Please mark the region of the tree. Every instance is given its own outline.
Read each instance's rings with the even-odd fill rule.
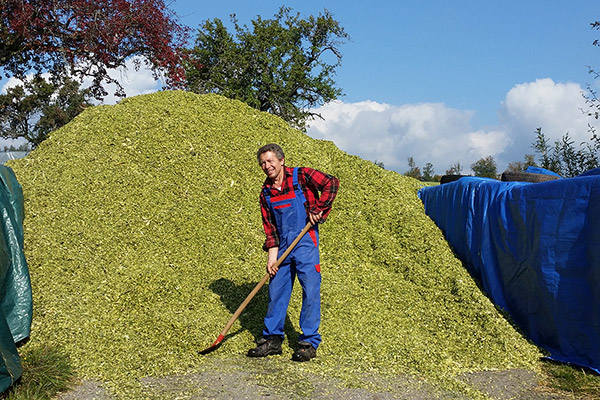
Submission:
[[[540,157],[541,167],[555,172],[566,177],[570,177],[575,176],[590,169],[599,167],[600,139],[593,126],[588,125],[588,130],[591,134],[591,138],[589,142],[581,142],[577,150],[568,132],[559,140],[555,141],[554,146],[551,146],[540,128],[536,129],[536,140],[531,144]],[[600,99],[591,85],[588,85],[588,94],[584,96],[589,107],[587,114],[596,119],[600,119]],[[588,67],[590,74],[596,79],[600,76],[600,72]],[[591,29],[600,30],[600,21],[591,22]],[[600,46],[600,39],[595,39],[592,44],[595,46]]]
[[[600,162],[599,158],[600,152],[600,137],[593,126],[589,125],[589,131],[592,135],[589,142],[582,143],[579,152],[579,157],[581,168],[585,171],[599,167],[600,167]]]
[[[524,157],[524,161],[512,162],[508,164],[507,171],[510,172],[520,172],[524,171],[530,166],[536,166],[535,160],[535,156],[531,154],[526,154]]]
[[[124,96],[123,87],[108,75],[108,70],[124,65],[126,60],[135,55],[143,56],[143,62],[154,71],[156,79],[163,72],[167,73],[167,84],[174,86],[183,81],[184,71],[182,64],[183,47],[187,36],[187,29],[176,23],[174,17],[162,0],[0,0],[0,43],[0,65],[7,77],[12,75],[26,81],[27,74],[49,73],[54,84],[75,77],[92,77],[91,94],[99,100],[107,94],[102,83],[115,83],[117,88],[117,95]]]
[[[574,147],[574,141],[570,137],[568,132],[561,138],[561,140],[556,142],[556,150],[558,154],[561,161],[561,172],[566,176],[575,176],[583,172],[579,165],[579,155]]]
[[[423,175],[422,177],[423,181],[429,182],[434,181],[434,173],[433,164],[428,162],[423,169]]]
[[[590,131],[592,135],[590,142],[582,142],[577,150],[568,132],[561,139],[554,141],[554,146],[550,146],[546,137],[541,128],[536,129],[537,137],[532,146],[540,156],[541,160],[541,167],[552,171],[566,177],[572,177],[580,174],[590,169],[596,168],[600,166],[598,156],[600,152],[600,140],[594,128],[590,126]]]
[[[407,176],[420,180],[422,179],[420,168],[416,166],[416,164],[414,161],[413,157],[408,157],[408,160],[409,170],[404,173],[405,176]]]
[[[460,162],[456,162],[455,164],[451,165],[449,169],[447,170],[446,171],[446,175],[460,175],[462,171],[462,167],[460,164]]]
[[[301,19],[299,13],[292,16],[290,8],[282,7],[272,20],[259,17],[252,21],[252,29],[239,25],[235,15],[230,16],[235,28],[235,36],[228,32],[220,19],[206,20],[198,33],[194,47],[189,53],[189,59],[186,63],[186,83],[189,90],[199,93],[217,93],[246,103],[256,109],[278,115],[295,127],[305,129],[307,118],[319,116],[310,109],[338,98],[342,93],[333,80],[336,68],[341,65],[342,55],[337,47],[350,38],[327,10],[317,16]]]
[[[590,143],[582,143],[578,154],[580,165],[584,171],[590,169],[596,168],[600,165],[598,157],[600,152],[600,139],[597,134],[595,128],[588,124],[592,137]],[[589,107],[588,115],[593,117],[597,120],[600,119],[600,100],[596,91],[588,84],[587,88],[589,94],[584,96]],[[588,67],[590,74],[596,79],[600,76],[600,72],[599,72],[591,67]],[[591,23],[591,29],[600,30],[600,21],[595,21]],[[600,39],[595,39],[592,44],[600,47]]]
[[[583,95],[589,107],[588,115],[593,117],[596,119],[600,119],[600,100],[596,91],[588,83],[587,87],[589,95]],[[596,79],[600,76],[600,72],[596,70],[591,67],[588,67],[589,73],[591,75]],[[592,29],[600,30],[600,21],[595,21],[591,23]],[[592,44],[600,47],[600,39],[595,39]]]
[[[90,105],[88,101],[89,90],[81,90],[78,82],[68,79],[61,85],[52,83],[38,75],[23,84],[8,89],[6,94],[0,96],[0,137],[15,139],[20,137],[25,138],[34,148],[47,137],[50,132],[57,129],[65,124],[77,115],[86,107]]]
[[[475,176],[492,178],[496,179],[498,174],[497,169],[496,163],[493,157],[490,155],[480,159],[471,165],[471,168],[475,174]]]
[[[374,164],[383,169],[385,169],[385,165],[384,162],[379,161],[375,160],[374,163]]]
[[[7,152],[26,152],[31,150],[30,146],[26,143],[23,143],[16,147],[13,145],[7,146],[5,145],[2,151],[6,153]]]
[[[559,173],[560,167],[560,162],[555,153],[553,153],[553,148],[549,144],[543,132],[541,127],[536,129],[536,139],[532,145],[536,152],[540,155],[541,159],[541,167],[555,172]]]

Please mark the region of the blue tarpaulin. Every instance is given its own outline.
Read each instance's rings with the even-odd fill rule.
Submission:
[[[465,177],[451,183],[420,189],[419,196],[424,204],[426,212],[440,228],[458,256],[496,304],[509,313],[514,321],[533,342],[550,353],[552,359],[576,364],[600,371],[600,169],[595,169],[577,177],[536,183],[506,182],[485,178]]]

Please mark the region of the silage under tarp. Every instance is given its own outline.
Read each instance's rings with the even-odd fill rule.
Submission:
[[[502,182],[489,178],[466,177],[452,183],[423,189],[419,193],[426,211],[441,229],[456,252],[497,305],[508,312],[526,335],[535,343],[548,351],[554,360],[586,366],[600,373],[600,326],[598,319],[600,308],[600,207],[600,167],[576,177],[536,183],[520,182]],[[539,167],[534,173],[545,172]]]
[[[69,356],[78,375],[110,382],[130,382],[141,376],[182,373],[195,370],[207,359],[196,352],[210,345],[238,306],[265,272],[266,255],[261,248],[264,238],[257,201],[264,176],[255,159],[257,147],[274,141],[286,150],[286,165],[310,166],[337,176],[342,184],[331,215],[321,228],[322,270],[322,344],[310,371],[331,375],[367,372],[419,374],[425,378],[444,379],[466,371],[533,367],[540,353],[519,335],[484,296],[451,251],[437,226],[426,215],[417,194],[420,183],[338,150],[333,143],[310,138],[278,118],[218,96],[175,92],[162,92],[123,100],[119,105],[92,107],[47,139],[25,159],[11,162],[25,193],[25,238],[35,297],[34,340],[27,346],[49,346]],[[245,353],[261,333],[267,298],[263,289],[247,308],[212,358]],[[297,337],[300,296],[296,286],[285,330],[292,347],[285,342],[284,353],[290,356]],[[289,357],[274,359],[288,364]]]

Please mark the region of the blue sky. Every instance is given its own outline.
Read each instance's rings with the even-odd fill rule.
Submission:
[[[565,1],[425,1],[405,1],[288,1],[284,3],[304,15],[316,14],[325,8],[330,10],[353,40],[341,47],[344,57],[342,67],[338,69],[337,83],[345,91],[344,102],[355,102],[369,100],[399,105],[422,102],[443,102],[450,107],[477,110],[477,123],[494,123],[497,105],[515,84],[549,77],[558,82],[572,81],[584,84],[589,81],[586,66],[600,59],[600,48],[594,48],[591,44],[595,37],[590,25],[596,15],[600,18],[600,3],[596,1],[569,2]],[[230,13],[235,13],[242,23],[248,23],[257,15],[271,17],[283,3],[277,2],[218,1],[205,4],[191,0],[175,0],[172,5],[184,24],[196,28],[202,20],[217,18],[228,22]]]
[[[587,65],[600,66],[600,48],[591,45],[600,32],[591,30],[590,23],[600,17],[600,2],[584,0],[576,2],[556,1],[410,1],[286,1],[286,5],[305,16],[329,9],[351,37],[351,41],[342,46],[343,62],[337,73],[337,84],[345,91],[340,104],[322,109],[327,121],[315,121],[308,133],[312,136],[332,140],[343,150],[370,160],[383,161],[387,168],[403,172],[408,169],[407,158],[412,156],[420,167],[431,161],[437,173],[442,174],[453,164],[460,163],[467,174],[473,162],[488,155],[494,155],[501,172],[510,161],[520,161],[531,149],[535,129],[540,125],[549,138],[557,139],[566,132],[582,140],[590,138],[579,110],[586,85],[596,83],[588,73]],[[271,17],[283,3],[277,2],[220,1],[207,4],[177,0],[172,5],[184,24],[196,29],[203,20],[217,18],[227,22],[231,13],[235,13],[242,24],[248,24],[256,16]],[[564,116],[556,115],[564,107]]]
[[[286,1],[285,5],[306,16],[328,9],[352,39],[340,47],[343,55],[342,65],[337,70],[336,83],[345,92],[341,100],[318,109],[326,120],[313,122],[307,133],[316,138],[331,140],[344,151],[371,160],[384,162],[386,168],[402,172],[408,169],[407,158],[411,156],[420,167],[431,161],[437,174],[442,174],[453,164],[460,163],[464,173],[469,173],[471,163],[490,154],[496,159],[500,173],[510,161],[520,161],[526,153],[534,153],[530,146],[536,127],[542,127],[548,138],[557,139],[567,132],[578,141],[589,140],[587,125],[591,121],[579,110],[585,107],[582,95],[588,85],[600,86],[588,73],[587,65],[600,68],[600,48],[591,45],[600,33],[591,29],[590,23],[600,18],[600,2],[588,0],[572,2],[554,0],[454,1],[308,1]],[[168,5],[179,17],[181,23],[193,28],[192,35],[204,20],[218,18],[228,23],[230,14],[235,13],[241,24],[247,24],[258,15],[271,18],[284,3],[272,1],[234,1],[200,2],[196,0],[172,0]],[[159,89],[147,73],[130,71],[120,73],[130,96]]]

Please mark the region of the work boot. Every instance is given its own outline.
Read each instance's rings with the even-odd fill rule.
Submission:
[[[292,356],[292,360],[301,362],[308,361],[311,359],[316,357],[316,349],[309,343],[302,340],[299,344],[299,348]]]
[[[283,339],[279,336],[269,336],[261,338],[257,343],[257,346],[254,348],[249,350],[247,354],[248,357],[265,357],[271,355],[276,355],[282,353],[282,347],[281,347]]]

